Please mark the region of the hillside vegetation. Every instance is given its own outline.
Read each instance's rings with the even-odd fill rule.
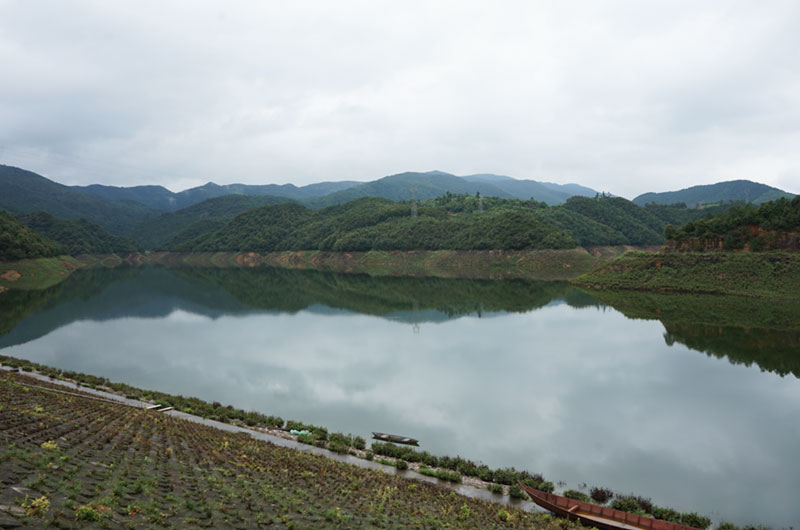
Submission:
[[[139,245],[132,239],[111,234],[98,225],[84,219],[71,220],[59,219],[46,212],[36,212],[19,217],[20,221],[30,228],[61,245],[66,253],[71,255],[84,254],[98,254],[136,252],[140,249]]]
[[[800,195],[790,200],[785,198],[764,203],[758,206],[747,204],[737,206],[725,213],[708,218],[691,222],[679,227],[668,226],[665,231],[666,237],[674,242],[673,247],[699,250],[714,247],[730,250],[747,248],[756,251],[775,249],[800,249]],[[683,242],[688,245],[676,245]]]
[[[771,298],[800,299],[800,253],[792,252],[745,253],[734,252],[692,253],[661,252],[655,253],[631,251],[590,273],[578,277],[571,283],[596,289],[616,289],[725,294]]]
[[[541,202],[447,193],[439,197],[417,204],[415,217],[413,204],[378,198],[365,198],[316,211],[298,204],[287,204],[258,208],[241,214],[220,230],[178,247],[185,251],[248,251],[263,252],[291,250],[367,251],[372,250],[411,250],[564,249],[582,245],[650,245],[662,243],[665,223],[657,216],[625,199],[608,197],[573,197],[561,206],[550,206]]]
[[[62,252],[64,248],[24,225],[13,216],[4,211],[0,210],[0,261],[7,261],[54,256]]]
[[[290,200],[282,197],[268,196],[227,195],[206,200],[175,212],[166,213],[145,222],[136,227],[135,232],[137,238],[146,248],[154,250],[163,250],[173,248],[180,244],[193,239],[202,234],[215,231],[221,228],[232,218],[240,213],[260,206],[283,203]]]

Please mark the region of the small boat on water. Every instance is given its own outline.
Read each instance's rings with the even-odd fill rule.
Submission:
[[[404,444],[413,445],[418,445],[418,440],[412,438],[391,434],[382,433],[378,432],[372,432],[373,438],[388,442]]]
[[[536,504],[556,514],[602,530],[701,530],[695,528],[622,511],[607,507],[584,502],[553,494],[540,491],[520,482],[519,484]]]

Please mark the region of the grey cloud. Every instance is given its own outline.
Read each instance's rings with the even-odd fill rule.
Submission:
[[[492,172],[547,181],[576,182],[630,197],[646,191],[668,190],[721,179],[750,178],[797,191],[800,156],[795,148],[800,132],[800,39],[796,32],[800,10],[793,1],[758,4],[666,2],[542,6],[525,2],[504,4],[502,9],[469,2],[436,3],[316,2],[297,4],[196,2],[112,4],[78,1],[47,4],[11,1],[0,4],[0,57],[8,83],[0,84],[0,162],[16,164],[71,183],[101,182],[120,185],[159,183],[175,189],[206,182],[295,183],[342,179],[368,180],[403,170],[441,169],[457,173]]]

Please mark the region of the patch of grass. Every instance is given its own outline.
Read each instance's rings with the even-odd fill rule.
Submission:
[[[631,251],[590,273],[582,275],[570,282],[576,285],[594,289],[619,290],[644,290],[649,291],[723,294],[774,299],[800,299],[800,253],[776,251],[753,253],[727,252],[662,252],[654,253]]]
[[[503,495],[503,486],[493,483],[491,483],[487,484],[487,490],[495,494]]]
[[[75,510],[75,519],[79,521],[95,522],[99,522],[103,520],[103,515],[99,511],[93,507],[89,505],[82,505]]]

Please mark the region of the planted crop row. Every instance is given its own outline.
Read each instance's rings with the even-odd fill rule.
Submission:
[[[415,528],[570,528],[573,524],[457,496],[428,484],[413,484],[391,476],[258,441],[246,435],[229,433],[155,412],[18,385],[27,379],[24,375],[0,374],[0,484],[5,492],[12,485],[29,489],[12,501],[25,512],[19,522],[29,527],[81,528],[93,521],[110,528],[138,527],[257,528],[262,526],[306,528]],[[347,436],[333,434],[328,443],[345,443]]]

